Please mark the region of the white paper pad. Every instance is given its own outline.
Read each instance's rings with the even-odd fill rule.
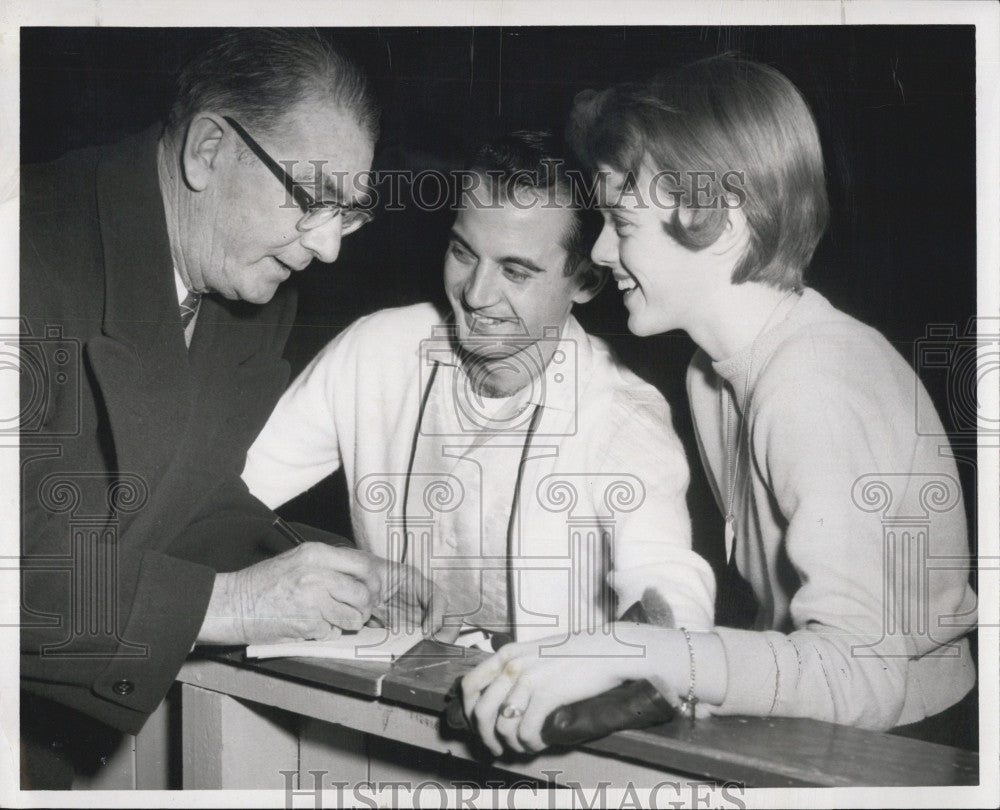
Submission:
[[[391,634],[384,628],[366,627],[356,633],[345,633],[337,639],[322,641],[307,641],[249,645],[245,651],[248,658],[296,657],[305,657],[346,660],[392,660],[404,654],[423,638],[422,633]]]

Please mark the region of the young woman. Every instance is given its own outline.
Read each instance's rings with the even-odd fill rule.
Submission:
[[[975,623],[975,595],[968,586],[968,537],[956,467],[940,447],[943,429],[917,431],[913,414],[935,413],[927,394],[907,362],[879,333],[834,308],[821,294],[803,287],[803,273],[826,226],[827,208],[822,157],[815,122],[797,88],[769,66],[718,56],[653,81],[580,94],[571,118],[570,139],[595,169],[606,222],[591,257],[611,268],[628,310],[630,331],[642,336],[683,328],[700,347],[688,371],[688,391],[702,460],[726,522],[726,557],[752,589],[758,607],[745,628],[717,626],[711,633],[619,623],[616,638],[646,646],[642,658],[617,657],[613,638],[579,638],[561,647],[559,658],[541,656],[539,642],[510,644],[464,678],[462,699],[469,719],[492,751],[540,751],[542,721],[555,708],[605,691],[626,680],[646,678],[685,713],[797,716],[883,730],[915,724],[957,704],[974,686],[975,672],[965,634]],[[949,570],[929,570],[934,557],[948,557]]]

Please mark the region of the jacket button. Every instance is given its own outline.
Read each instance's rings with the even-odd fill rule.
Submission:
[[[113,684],[112,688],[115,693],[120,696],[127,696],[133,693],[135,688],[134,684],[128,680],[122,679]]]

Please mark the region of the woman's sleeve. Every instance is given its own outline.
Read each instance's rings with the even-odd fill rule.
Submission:
[[[907,441],[905,402],[904,385],[876,387],[847,383],[843,378],[814,374],[780,390],[760,391],[760,400],[752,405],[752,461],[767,484],[780,514],[787,522],[784,551],[799,584],[790,602],[790,633],[716,629],[725,647],[729,673],[727,697],[716,713],[797,716],[885,730],[898,724],[907,690],[907,667],[920,646],[904,607],[912,589],[925,588],[922,606],[934,615],[959,610],[966,588],[928,587],[921,580],[925,570],[906,557],[915,547],[904,539],[892,543],[884,532],[884,515],[857,498],[864,481],[886,476],[904,490],[919,485],[913,464],[935,464],[929,453],[918,458],[915,437]],[[955,544],[964,545],[964,521]],[[943,527],[928,526],[932,534]]]

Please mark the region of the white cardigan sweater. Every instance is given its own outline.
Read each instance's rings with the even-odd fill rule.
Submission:
[[[674,625],[700,630],[712,627],[715,582],[709,565],[691,550],[690,523],[685,500],[689,474],[681,443],[672,428],[668,406],[657,391],[619,364],[602,341],[586,334],[571,315],[562,331],[557,362],[549,362],[543,387],[544,405],[525,465],[517,508],[511,516],[515,623],[519,640],[564,633],[609,622],[653,587],[669,605]],[[287,390],[249,453],[243,476],[251,491],[272,508],[281,505],[343,465],[350,489],[352,521],[357,545],[382,556],[396,557],[399,548],[389,539],[398,522],[429,359],[442,351],[442,339],[434,331],[443,318],[430,303],[377,312],[354,323],[324,348]],[[612,563],[608,581],[617,597],[615,611],[601,582],[578,589],[570,585],[581,576],[600,576],[605,556]],[[410,510],[426,508],[421,493],[411,482]]]

